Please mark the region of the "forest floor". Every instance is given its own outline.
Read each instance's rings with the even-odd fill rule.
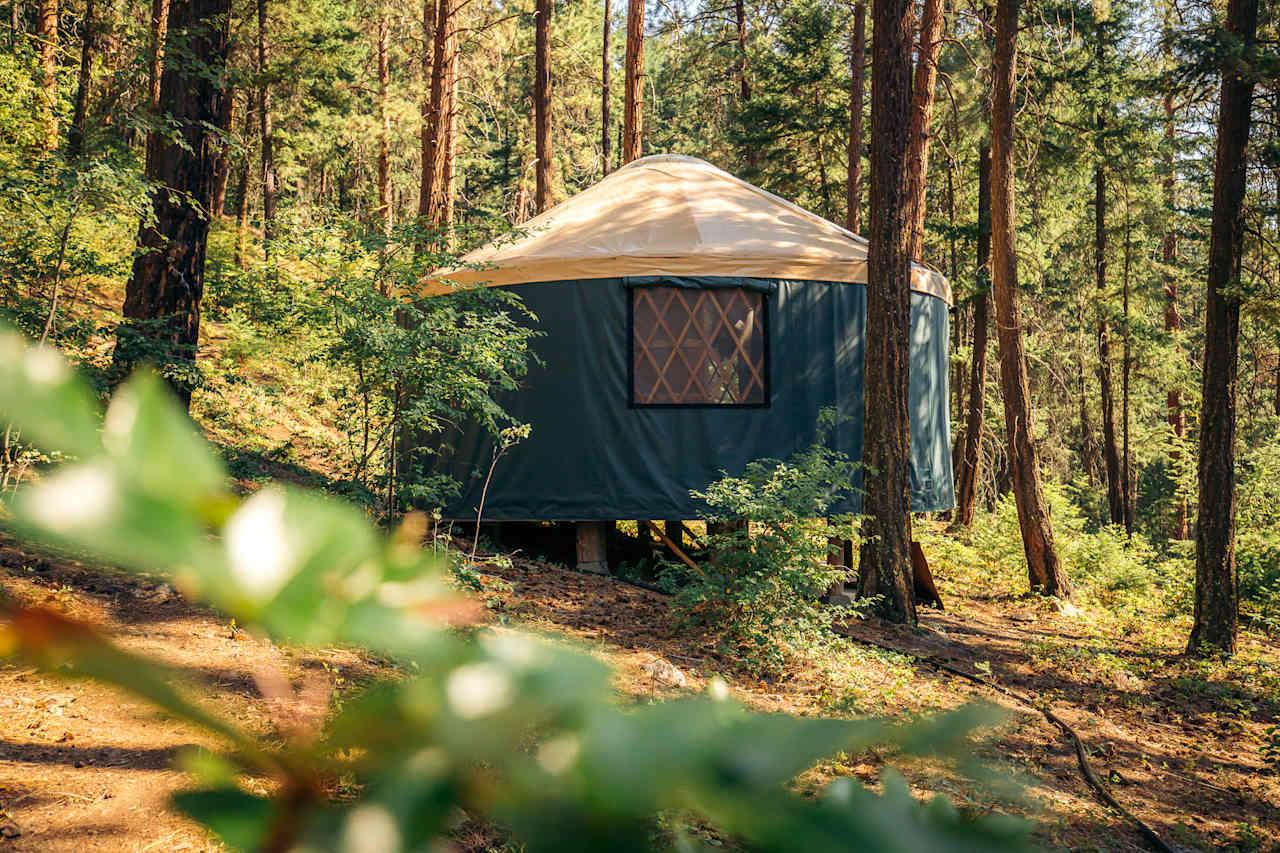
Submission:
[[[1280,777],[1264,768],[1259,749],[1264,729],[1277,723],[1280,645],[1247,634],[1233,663],[1194,663],[1182,659],[1178,633],[1087,610],[1082,617],[1065,618],[1027,598],[966,594],[954,579],[942,577],[946,612],[923,611],[921,628],[913,631],[866,620],[849,626],[855,636],[939,660],[1038,698],[1077,729],[1117,799],[1178,849],[1253,851],[1280,850]],[[1008,718],[975,740],[975,751],[991,768],[1017,779],[1021,793],[991,789],[944,763],[880,753],[837,755],[798,780],[803,789],[814,789],[835,776],[852,775],[873,786],[886,764],[899,768],[921,796],[940,792],[970,812],[1005,811],[1030,817],[1039,843],[1052,849],[1125,851],[1147,849],[1138,833],[1095,800],[1078,772],[1072,746],[1039,713],[989,689],[937,671],[911,656],[856,643],[827,657],[798,664],[774,681],[753,679],[701,638],[674,631],[663,596],[624,583],[518,557],[489,566],[484,596],[493,621],[570,637],[614,665],[621,701],[650,701],[701,690],[713,676],[723,678],[742,702],[761,711],[808,715],[884,714],[905,718],[978,700],[1006,707]],[[90,683],[62,681],[26,667],[0,666],[0,851],[218,850],[203,830],[168,809],[167,797],[191,783],[174,761],[188,747],[217,748],[214,739],[114,690]],[[23,604],[40,604],[98,626],[126,649],[165,661],[191,675],[189,690],[205,704],[269,739],[306,707],[265,687],[278,672],[298,689],[318,678],[340,693],[391,672],[352,650],[285,648],[236,630],[218,615],[188,603],[158,579],[36,556],[11,545],[0,549],[0,587]],[[688,677],[681,689],[655,680],[643,668],[659,657],[675,665]],[[479,833],[464,847],[482,850],[497,837]]]

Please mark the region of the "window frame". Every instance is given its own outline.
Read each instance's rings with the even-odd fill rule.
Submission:
[[[708,288],[688,288],[673,284],[655,283],[625,287],[627,312],[626,334],[627,368],[627,404],[630,409],[711,409],[725,410],[766,409],[772,407],[771,313],[770,292],[740,285]],[[637,290],[662,290],[663,289],[686,290],[742,290],[759,296],[760,302],[760,323],[762,343],[761,373],[762,385],[762,401],[747,403],[648,403],[638,402],[635,381],[636,345],[635,312]]]

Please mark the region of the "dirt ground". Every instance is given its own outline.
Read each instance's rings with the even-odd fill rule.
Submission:
[[[943,584],[947,612],[924,611],[918,631],[857,621],[851,631],[865,639],[942,660],[1042,700],[1078,730],[1116,798],[1170,843],[1184,849],[1255,851],[1280,850],[1280,778],[1264,767],[1259,750],[1265,728],[1276,724],[1276,645],[1248,635],[1230,668],[1183,661],[1174,635],[1094,612],[1073,620],[1019,597],[967,597]],[[1021,779],[1022,795],[1014,801],[935,763],[877,754],[833,757],[799,781],[809,787],[846,773],[873,784],[885,762],[899,767],[920,793],[939,792],[975,813],[997,808],[1030,816],[1042,846],[1076,850],[1148,850],[1138,833],[1096,801],[1078,772],[1074,753],[1059,731],[1034,711],[984,687],[939,673],[915,658],[854,643],[829,660],[798,666],[775,681],[754,680],[708,645],[671,630],[663,596],[616,581],[517,559],[514,564],[491,568],[485,597],[496,619],[573,638],[617,666],[620,695],[640,701],[702,689],[711,677],[723,677],[742,701],[761,710],[803,714],[916,714],[982,699],[1008,708],[1010,717],[976,747],[986,762]],[[0,851],[195,851],[220,849],[201,829],[167,808],[167,797],[190,782],[173,764],[184,749],[219,746],[211,738],[113,690],[85,682],[67,683],[27,668],[0,666]],[[98,625],[126,649],[158,658],[190,674],[190,691],[210,707],[270,739],[299,709],[266,686],[281,674],[293,685],[321,677],[340,690],[379,676],[378,664],[350,651],[289,649],[249,636],[207,611],[191,605],[165,584],[0,547],[0,588],[24,604],[41,604]],[[677,666],[689,680],[680,690],[657,682],[643,667],[659,657]]]

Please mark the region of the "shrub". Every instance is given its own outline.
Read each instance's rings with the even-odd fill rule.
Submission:
[[[820,437],[814,445],[785,462],[767,459],[750,463],[741,476],[725,476],[693,496],[708,504],[706,547],[714,556],[695,571],[681,563],[665,563],[662,580],[674,593],[673,604],[680,624],[714,629],[725,649],[754,673],[778,673],[788,651],[832,642],[831,621],[849,615],[846,609],[819,606],[819,599],[832,585],[849,575],[848,567],[828,564],[829,538],[856,538],[855,523],[848,514],[827,520],[829,507],[850,493],[857,465],[825,446],[823,437],[833,415],[824,412]]]
[[[129,689],[173,715],[219,735],[229,751],[188,756],[186,766],[200,782],[175,803],[235,850],[416,850],[440,848],[461,813],[507,826],[520,850],[629,850],[691,843],[657,835],[655,816],[664,810],[692,812],[753,849],[824,851],[1010,851],[1024,845],[1024,827],[994,817],[968,821],[940,797],[922,806],[898,777],[888,773],[879,796],[849,777],[831,784],[821,798],[799,798],[785,784],[822,756],[886,742],[920,754],[954,749],[985,716],[969,709],[897,729],[880,723],[749,715],[725,698],[723,683],[710,696],[624,710],[613,699],[608,670],[592,656],[506,630],[450,630],[476,610],[447,585],[438,559],[418,548],[427,521],[413,516],[386,540],[356,507],[294,489],[269,486],[242,502],[229,493],[221,464],[156,377],[137,374],[115,394],[100,431],[92,393],[51,350],[28,348],[16,334],[0,332],[0,408],[37,444],[78,458],[18,494],[8,526],[26,539],[67,547],[134,570],[165,570],[188,596],[210,603],[239,626],[281,641],[359,646],[397,661],[406,676],[385,681],[335,705],[318,736],[288,732],[282,742],[262,739],[187,700],[162,665],[121,651],[88,628],[47,611],[0,604],[0,655],[15,655],[60,675],[98,679]],[[247,774],[274,779],[272,799],[246,791]]]

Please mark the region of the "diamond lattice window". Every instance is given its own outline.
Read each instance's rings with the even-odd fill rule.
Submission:
[[[735,288],[691,289],[672,287],[648,287],[632,289],[632,404],[642,406],[765,406],[768,400],[766,355],[765,298],[762,293]]]

